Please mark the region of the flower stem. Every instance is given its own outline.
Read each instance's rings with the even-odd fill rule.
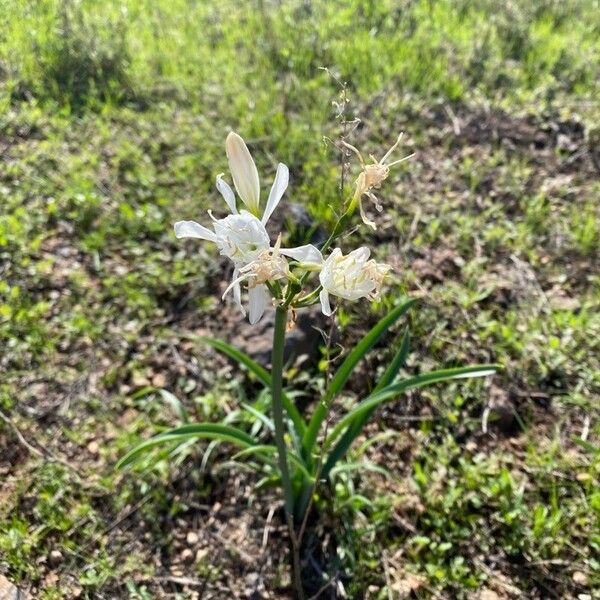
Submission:
[[[273,340],[271,377],[272,407],[275,430],[275,440],[278,453],[278,461],[281,477],[284,496],[286,520],[291,540],[291,545],[294,587],[299,600],[304,600],[304,594],[301,576],[300,554],[299,541],[295,533],[294,520],[294,498],[287,458],[287,449],[285,439],[285,429],[282,396],[282,382],[285,336],[287,317],[287,308],[281,306],[276,308]]]

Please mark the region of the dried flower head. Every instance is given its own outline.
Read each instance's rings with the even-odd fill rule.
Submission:
[[[373,164],[366,164],[361,154],[357,148],[345,142],[341,142],[344,146],[356,154],[359,159],[362,169],[355,183],[356,187],[353,201],[358,202],[361,217],[364,223],[376,230],[376,224],[369,219],[364,210],[362,203],[362,196],[366,195],[373,201],[378,209],[381,210],[378,200],[371,190],[378,189],[383,181],[388,177],[390,168],[412,157],[413,154],[407,156],[390,163],[385,163],[400,142],[404,133],[400,133],[395,143],[379,161],[372,155],[369,156]]]
[[[281,242],[281,234],[280,234],[273,248],[270,248],[261,252],[256,259],[240,269],[241,278],[248,278],[248,287],[254,287],[257,285],[272,281],[289,278],[290,272],[287,260],[280,252]]]
[[[235,270],[235,275],[234,279],[224,292],[223,299],[232,289],[237,304],[241,306],[240,300],[240,286],[242,282],[246,282],[249,296],[249,319],[252,324],[256,323],[262,316],[268,304],[269,298],[267,284],[283,279],[298,281],[291,272],[285,255],[299,261],[314,259],[317,255],[320,259],[320,253],[314,246],[308,245],[296,248],[281,249],[281,237],[280,233],[274,246],[261,249],[253,260]]]

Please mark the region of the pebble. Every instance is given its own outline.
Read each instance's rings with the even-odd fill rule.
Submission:
[[[87,446],[87,449],[89,453],[93,455],[97,455],[99,452],[99,447],[98,443],[94,440],[90,442],[89,442]]]
[[[21,591],[2,575],[0,573],[0,598],[3,600],[26,600],[30,597]]]
[[[198,534],[192,531],[191,531],[189,532],[188,532],[186,537],[186,541],[188,545],[192,546],[197,544],[199,540],[199,538]]]
[[[166,376],[162,373],[156,373],[152,378],[152,385],[158,388],[165,388],[167,384]]]
[[[187,563],[192,561],[194,557],[194,554],[192,550],[188,548],[185,548],[181,554],[181,561]]]
[[[573,581],[579,585],[580,585],[584,586],[588,584],[588,578],[586,574],[580,571],[574,571],[572,577]]]
[[[197,551],[196,555],[195,560],[197,563],[201,563],[206,559],[210,552],[208,548],[202,548]]]
[[[500,597],[497,593],[492,590],[484,588],[485,589],[482,589],[479,596],[479,600],[498,600],[501,598]]]
[[[135,373],[132,378],[132,382],[133,386],[137,388],[141,388],[149,386],[151,382],[150,381],[146,376],[139,373]]]

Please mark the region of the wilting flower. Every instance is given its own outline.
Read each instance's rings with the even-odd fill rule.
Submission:
[[[295,248],[281,249],[281,233],[272,248],[263,249],[254,260],[238,269],[239,276],[233,280],[223,295],[223,299],[231,289],[235,292],[243,281],[247,282],[249,294],[249,319],[251,324],[256,323],[262,316],[268,304],[268,294],[267,283],[283,279],[290,280],[297,280],[291,272],[285,255],[309,267],[318,262],[322,262],[321,252],[311,244]]]
[[[385,163],[400,142],[404,133],[401,133],[394,144],[379,161],[370,155],[373,164],[365,164],[362,156],[358,149],[344,141],[343,144],[358,156],[362,169],[356,181],[355,192],[353,202],[358,202],[361,217],[364,223],[376,230],[376,224],[369,219],[364,210],[362,203],[362,196],[366,195],[375,202],[376,206],[379,206],[377,198],[372,192],[373,189],[378,189],[383,181],[388,177],[390,167],[394,166],[410,158],[412,154],[390,163]]]
[[[238,269],[239,276],[235,278],[223,294],[223,299],[232,288],[235,295],[243,280],[247,282],[249,297],[249,320],[252,325],[260,320],[268,304],[269,296],[266,283],[289,277],[290,273],[287,260],[280,254],[281,234],[274,247],[261,250],[255,259]]]
[[[234,296],[239,293],[240,285],[245,280],[248,284],[248,318],[251,324],[257,323],[263,315],[269,302],[269,291],[265,284],[269,281],[274,281],[288,277],[290,272],[287,260],[280,254],[281,236],[280,234],[274,248],[263,249],[254,260],[238,269],[239,276],[234,279],[223,294],[223,300],[229,291],[233,290]],[[239,305],[239,297],[235,300]]]
[[[370,250],[365,247],[361,247],[344,256],[339,248],[334,249],[324,262],[320,270],[319,278],[322,288],[320,295],[320,300],[323,313],[327,316],[332,314],[329,298],[329,294],[348,300],[355,300],[365,297],[373,298],[378,295],[382,284],[391,267],[387,264],[379,263],[372,259],[369,260]]]
[[[281,252],[281,235],[280,233],[273,248],[262,251],[256,259],[240,269],[242,276],[248,277],[251,286],[254,286],[277,280],[289,278],[291,275],[288,263],[286,259]]]

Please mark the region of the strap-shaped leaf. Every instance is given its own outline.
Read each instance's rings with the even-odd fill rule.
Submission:
[[[356,419],[346,430],[338,442],[329,455],[322,471],[322,477],[326,478],[330,475],[331,470],[340,458],[345,455],[353,442],[371,416],[375,408],[367,411],[360,417]],[[394,357],[374,389],[373,393],[377,392],[389,385],[394,381],[399,371],[404,364],[409,353],[410,339],[409,329],[406,329],[399,348]]]
[[[339,367],[323,397],[315,409],[304,436],[302,445],[304,454],[308,456],[315,444],[322,423],[325,418],[331,402],[343,388],[357,364],[377,342],[386,331],[402,316],[409,310],[417,299],[410,299],[396,307],[379,321],[362,339],[350,353]]]
[[[333,443],[346,428],[351,426],[353,422],[383,403],[395,398],[401,393],[409,389],[454,379],[481,377],[493,374],[499,369],[499,365],[490,364],[438,370],[429,373],[418,375],[390,385],[374,393],[360,403],[339,421],[327,437],[324,449],[330,448]]]
[[[217,339],[201,336],[190,336],[196,339],[200,340],[245,366],[267,387],[271,387],[271,375],[260,365],[245,353],[227,343]],[[301,440],[304,435],[306,426],[297,408],[291,399],[283,392],[282,399],[283,405],[294,426],[297,434]]]
[[[391,474],[387,469],[369,461],[360,461],[362,462],[345,463],[334,467],[330,472],[333,479],[337,474],[342,473],[360,471],[368,471],[380,474],[387,478],[391,478]]]
[[[241,407],[255,417],[267,427],[270,431],[274,431],[274,424],[272,420],[268,416],[246,403],[241,403]]]
[[[407,328],[404,333],[398,350],[374,389],[374,391],[378,391],[393,383],[397,376],[399,371],[404,365],[408,356],[410,347],[410,330]]]
[[[250,455],[259,454],[269,455],[272,454],[277,455],[277,447],[273,445],[257,445],[245,449],[235,454],[233,459],[235,459]],[[307,469],[302,460],[295,454],[288,451],[287,455],[289,460],[298,468],[309,481],[314,481]],[[268,464],[274,464],[270,460]]]
[[[157,446],[168,443],[175,442],[180,442],[194,438],[216,439],[234,444],[245,448],[257,445],[257,440],[238,428],[220,424],[202,423],[198,423],[170,429],[159,434],[141,443],[130,451],[118,461],[117,466],[120,469],[133,463],[139,456]]]
[[[180,400],[172,393],[165,389],[152,386],[147,386],[138,390],[131,395],[131,398],[135,400],[151,394],[159,394],[162,398],[171,408],[178,418],[185,424],[189,421],[189,417],[185,408]]]

